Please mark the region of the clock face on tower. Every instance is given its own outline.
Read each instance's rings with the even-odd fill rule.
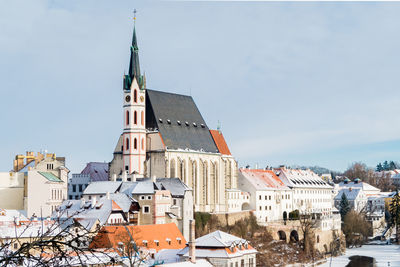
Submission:
[[[130,96],[128,94],[125,99],[127,101],[125,102],[130,102]]]

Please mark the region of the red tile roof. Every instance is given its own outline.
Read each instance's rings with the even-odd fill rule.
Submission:
[[[135,226],[131,225],[125,226],[104,226],[94,239],[90,246],[92,248],[118,248],[118,242],[127,243],[131,242],[131,235],[137,246],[143,248],[156,250],[157,252],[162,249],[183,249],[186,245],[186,241],[182,234],[179,230],[175,223],[170,223],[168,224],[159,224]]]
[[[231,153],[225,140],[221,132],[217,130],[210,130],[210,132],[215,143],[220,153],[224,155],[231,155]]]
[[[257,187],[261,188],[265,187],[272,188],[286,189],[287,187],[286,186],[278,176],[272,170],[254,169],[240,169],[241,174],[244,176]]]

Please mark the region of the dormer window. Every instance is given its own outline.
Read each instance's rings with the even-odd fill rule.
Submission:
[[[170,124],[171,124],[171,120],[169,119],[167,119],[167,123]]]
[[[197,127],[197,125],[194,121],[193,123],[193,126],[196,127]]]
[[[177,123],[179,125],[181,125],[181,121],[178,120]]]
[[[189,126],[189,124],[186,120],[185,125],[188,126]]]
[[[168,245],[171,245],[171,239],[167,238],[166,239],[166,243],[167,241]]]
[[[164,121],[160,118],[159,117],[159,122],[162,123]]]
[[[159,241],[158,240],[154,240],[154,241],[157,247],[158,245],[159,247]]]
[[[181,238],[177,237],[179,238],[176,238],[176,239],[179,245],[180,243],[181,245]]]
[[[143,242],[142,240],[143,246],[147,247],[148,245],[148,241],[147,240],[143,240]]]

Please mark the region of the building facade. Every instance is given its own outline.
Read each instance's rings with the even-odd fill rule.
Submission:
[[[33,216],[38,217],[49,217],[55,209],[67,198],[68,176],[69,171],[65,166],[65,158],[56,156],[55,154],[49,153],[44,154],[40,153],[36,155],[32,152],[27,152],[26,155],[17,155],[14,161],[14,167],[12,172],[0,173],[0,208],[11,209],[24,210],[28,218]]]
[[[196,211],[219,212],[224,212],[228,210],[227,206],[226,189],[237,189],[237,163],[231,154],[223,136],[220,131],[210,130],[200,113],[192,97],[188,96],[147,89],[145,76],[141,74],[140,69],[136,32],[134,28],[132,40],[129,73],[123,77],[123,131],[116,145],[113,159],[110,164],[109,180],[114,175],[121,175],[125,172],[130,175],[135,174],[139,177],[157,177],[178,178],[193,189],[193,195]]]

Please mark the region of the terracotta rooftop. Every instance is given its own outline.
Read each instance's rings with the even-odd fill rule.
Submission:
[[[220,131],[216,130],[210,130],[210,132],[215,143],[220,153],[224,155],[231,155],[231,153],[225,140],[222,133]]]
[[[256,188],[261,189],[271,188],[282,189],[288,189],[286,186],[276,174],[272,170],[254,169],[239,169],[240,173],[253,184]]]
[[[135,226],[131,225],[125,226],[104,226],[99,233],[94,239],[90,246],[92,248],[118,248],[118,242],[126,243],[131,241],[131,238],[133,238],[137,246],[146,249],[153,249],[157,251],[164,249],[183,249],[186,245],[186,241],[182,234],[179,230],[175,223],[171,223],[167,224],[159,224]]]

